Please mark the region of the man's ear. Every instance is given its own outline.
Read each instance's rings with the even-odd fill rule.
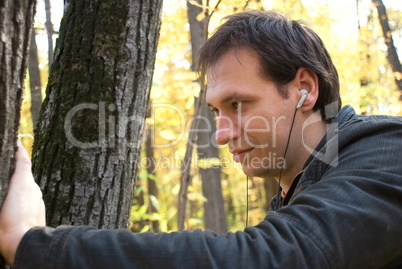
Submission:
[[[311,70],[304,67],[300,67],[297,71],[295,78],[293,82],[295,83],[294,86],[299,88],[299,90],[304,89],[308,91],[307,97],[306,98],[303,104],[300,108],[303,112],[307,112],[308,111],[313,110],[314,107],[317,101],[319,93],[319,89],[318,78],[317,74]],[[301,93],[300,96],[301,98]]]

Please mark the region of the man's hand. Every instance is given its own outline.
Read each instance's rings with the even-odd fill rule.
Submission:
[[[8,264],[13,265],[17,248],[24,234],[31,228],[35,226],[45,226],[45,207],[42,198],[42,194],[39,187],[35,182],[31,170],[31,162],[25,149],[19,141],[16,156],[16,164],[14,173],[10,181],[7,195],[2,207],[0,215],[0,251]]]

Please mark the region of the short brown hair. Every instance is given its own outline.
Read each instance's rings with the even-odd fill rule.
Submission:
[[[337,110],[341,108],[341,101],[339,93],[339,80],[337,71],[320,37],[309,27],[299,21],[289,20],[277,12],[254,10],[241,12],[225,17],[226,20],[205,43],[199,53],[197,67],[201,80],[205,81],[206,73],[209,68],[218,61],[223,54],[231,48],[246,47],[251,49],[260,57],[261,72],[264,77],[273,81],[278,87],[278,91],[284,98],[288,98],[288,92],[285,86],[295,78],[297,71],[300,67],[308,68],[317,74],[319,82],[319,96],[314,107],[315,111],[320,110],[321,115],[324,120],[330,120],[325,113],[325,106],[338,101]]]

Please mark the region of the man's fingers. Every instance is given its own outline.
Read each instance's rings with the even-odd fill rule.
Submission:
[[[13,185],[18,185],[20,189],[20,187],[27,187],[27,185],[29,185],[34,182],[34,181],[31,170],[31,161],[29,157],[28,153],[20,141],[17,142],[18,148],[15,157],[16,160],[14,173],[11,179],[9,186],[11,188],[13,188]]]
[[[23,236],[29,229],[35,226],[45,226],[45,210],[44,203],[42,199],[42,194],[39,187],[35,182],[31,170],[31,162],[27,152],[20,142],[18,142],[18,149],[16,153],[16,158],[15,170],[9,184],[9,188],[0,215],[0,251],[9,264],[13,264],[17,247]]]
[[[17,140],[17,143],[18,149],[16,153],[16,160],[17,164],[19,163],[25,164],[23,163],[31,165],[31,161],[29,157],[28,153],[25,148],[22,144],[20,140]]]

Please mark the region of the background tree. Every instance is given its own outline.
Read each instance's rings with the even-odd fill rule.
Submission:
[[[14,169],[14,155],[20,116],[21,101],[27,64],[30,36],[33,24],[36,2],[35,0],[24,1],[4,0],[0,2],[0,62],[0,126],[0,204],[3,202],[7,189],[9,178]]]
[[[0,66],[0,168],[0,209],[7,192],[9,179],[14,170],[14,156],[20,117],[20,112],[24,82],[28,58],[28,53],[30,37],[33,25],[36,4],[35,0],[24,1],[4,0],[0,2]],[[5,260],[0,255],[0,268],[5,268]]]
[[[224,205],[224,201],[222,193],[221,178],[221,165],[219,161],[219,149],[214,142],[213,138],[216,132],[216,126],[214,116],[205,103],[201,103],[203,104],[199,115],[201,119],[198,127],[197,140],[197,150],[199,166],[199,173],[202,183],[202,192],[206,200],[204,203],[204,216],[205,228],[212,230],[218,233],[227,232],[227,218]],[[198,52],[207,39],[209,19],[213,12],[210,12],[208,8],[203,9],[201,0],[187,1],[188,18],[190,29],[190,35],[192,59],[192,71],[195,71],[195,66],[197,59]],[[220,1],[215,4],[214,11],[218,8]]]
[[[388,55],[387,48],[384,44],[383,32],[379,23],[377,8],[372,2],[362,1],[356,1],[357,21],[357,33],[356,46],[349,52],[345,51],[345,58],[350,62],[354,57],[359,64],[354,67],[350,66],[351,74],[355,74],[356,79],[354,83],[356,86],[352,85],[353,77],[350,77],[343,80],[348,83],[348,90],[345,91],[345,87],[341,87],[343,91],[342,95],[344,103],[350,102],[349,93],[352,97],[352,101],[354,106],[360,114],[389,114],[392,108],[397,110],[399,105],[397,105],[399,96],[395,82],[395,75],[387,59]],[[398,12],[390,12],[389,23],[393,25],[393,29],[397,34],[398,26]],[[347,75],[342,66],[338,64],[338,68],[343,76]],[[351,51],[355,55],[348,55]]]
[[[387,47],[387,59],[392,69],[395,78],[395,82],[400,93],[399,101],[402,101],[402,66],[398,56],[397,51],[395,47],[392,35],[392,32],[388,22],[388,18],[385,5],[384,5],[382,0],[372,0],[372,2],[376,7],[378,12],[378,16],[383,33],[384,41]]]
[[[34,128],[39,118],[40,109],[42,102],[42,93],[41,78],[39,66],[38,52],[36,40],[36,32],[34,27],[31,33],[31,37],[29,53],[29,62],[28,66],[29,74],[29,81],[31,97],[31,105],[30,112],[31,110],[32,124]]]
[[[149,122],[147,125],[145,147],[146,163],[147,171],[146,175],[147,179],[148,201],[148,213],[151,214],[158,212],[158,201],[157,203],[158,195],[158,190],[156,182],[157,177],[156,176],[156,166],[154,154],[154,134],[153,123]],[[150,220],[151,231],[155,232],[159,231],[159,220]],[[152,120],[152,104],[150,104],[147,117]]]
[[[81,0],[67,2],[48,82],[46,94],[35,136],[33,151],[33,169],[34,175],[43,192],[47,211],[47,224],[53,226],[62,224],[81,225],[90,225],[101,228],[118,228],[127,227],[140,152],[141,139],[148,102],[160,25],[162,0],[143,0],[139,1],[121,0]]]
[[[51,13],[52,15],[51,9],[51,5],[50,0],[44,0],[45,5],[45,9],[46,19],[45,26],[47,34],[48,46],[48,65],[50,69],[50,67],[53,61],[53,52],[54,54],[53,47],[53,37],[54,31]]]

